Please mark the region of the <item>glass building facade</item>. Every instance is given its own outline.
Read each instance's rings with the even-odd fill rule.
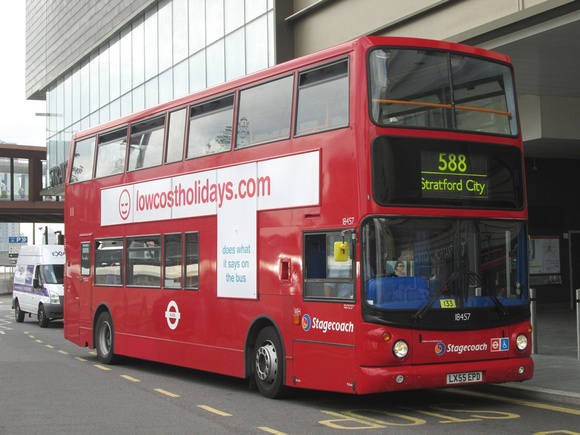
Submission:
[[[164,0],[157,2],[66,73],[47,89],[47,130],[48,168],[54,168],[67,160],[73,133],[265,68],[275,64],[274,35],[274,0]]]

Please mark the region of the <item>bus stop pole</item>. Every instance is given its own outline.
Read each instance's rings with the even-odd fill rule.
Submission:
[[[536,288],[530,288],[530,312],[531,316],[532,336],[532,347],[531,354],[537,354],[537,347],[538,349],[537,340],[537,328],[536,293]]]
[[[576,289],[576,299],[577,329],[576,334],[577,332],[577,353],[579,361],[580,359],[580,289]]]

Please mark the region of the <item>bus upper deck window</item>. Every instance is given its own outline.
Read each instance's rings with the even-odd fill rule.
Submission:
[[[75,143],[75,150],[69,182],[72,183],[80,182],[90,180],[92,176],[93,165],[95,153],[95,137],[91,137],[91,138],[80,140]]]
[[[116,174],[123,173],[125,169],[126,150],[127,140],[127,127],[119,130],[99,135],[97,151],[97,163],[95,176],[98,178]]]
[[[297,109],[296,136],[320,132],[347,126],[349,119],[348,115],[349,103],[348,92],[349,88],[348,71],[348,61],[345,60],[301,73],[299,79],[298,104]]]
[[[165,162],[170,163],[181,161],[183,157],[183,151],[185,136],[185,132],[187,109],[184,108],[170,113],[169,116],[167,142]]]
[[[374,122],[381,126],[456,130],[507,135],[517,135],[518,131],[512,70],[508,65],[477,57],[449,53],[432,49],[409,49],[381,48],[373,51],[369,57],[371,115]]]
[[[132,170],[156,166],[160,165],[162,161],[163,147],[165,132],[165,115],[138,123],[131,126],[131,131],[129,151],[129,155],[128,170]]]
[[[232,141],[233,107],[233,103],[234,99],[233,94],[225,97],[190,107],[190,115],[187,153],[187,158],[201,157],[202,156],[230,150]]]
[[[236,148],[270,142],[289,138],[292,108],[292,102],[293,76],[288,76],[247,89],[240,92],[240,98],[237,129]]]

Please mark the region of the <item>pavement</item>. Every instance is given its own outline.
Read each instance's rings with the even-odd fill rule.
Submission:
[[[580,360],[578,356],[577,327],[576,311],[568,309],[554,310],[543,310],[539,308],[535,329],[536,341],[535,352],[532,356],[535,365],[533,379],[519,383],[511,383],[484,385],[474,388],[480,391],[492,392],[525,400],[535,400],[563,406],[570,406],[580,409]]]
[[[535,365],[533,379],[519,383],[513,383],[480,385],[472,387],[462,387],[472,390],[512,397],[522,400],[535,400],[580,409],[580,360],[578,356],[577,327],[576,311],[568,309],[552,310],[544,310],[538,309],[537,320],[535,327],[536,343],[536,353],[532,355]],[[4,304],[9,304],[11,300],[11,294],[0,294],[0,298]]]

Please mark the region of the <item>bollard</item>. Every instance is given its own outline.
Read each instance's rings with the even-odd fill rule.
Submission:
[[[532,348],[531,354],[537,354],[537,323],[536,300],[536,288],[529,288],[530,296],[530,312],[531,316],[532,336]]]
[[[580,361],[580,289],[576,289],[576,303],[577,323],[577,346],[578,358]]]

